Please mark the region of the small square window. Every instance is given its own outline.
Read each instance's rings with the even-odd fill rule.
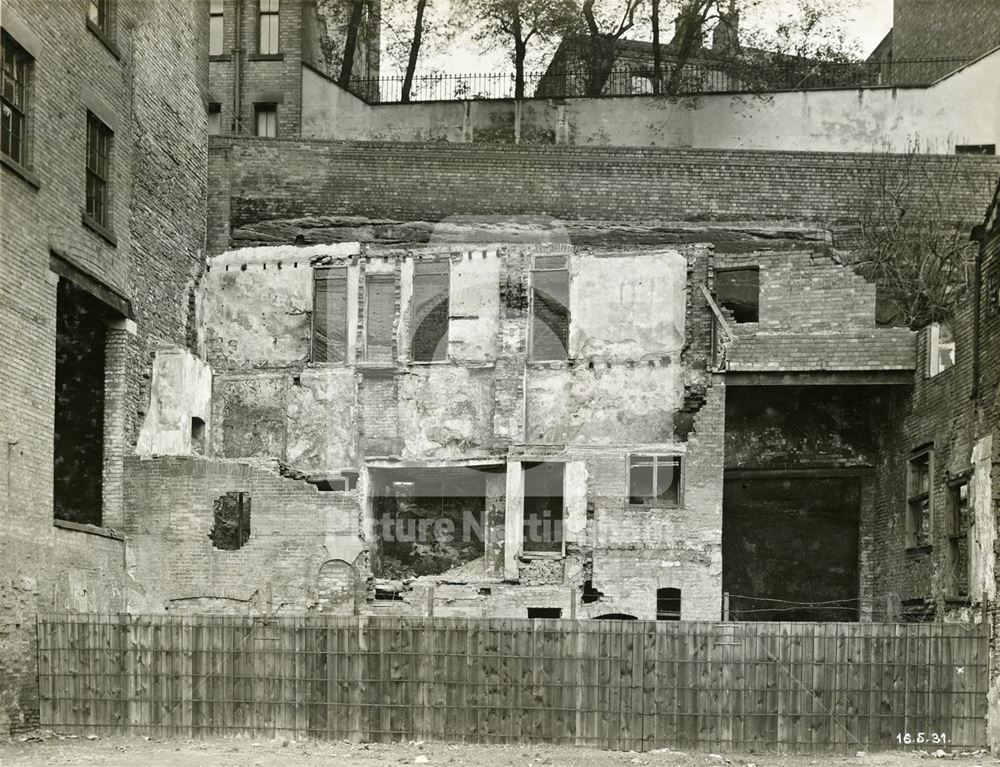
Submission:
[[[529,619],[557,619],[561,618],[562,611],[561,608],[528,607],[527,612]]]
[[[224,50],[224,0],[210,0],[209,19],[209,55],[214,56],[222,55]]]
[[[28,90],[27,85],[32,63],[31,57],[7,34],[3,32],[0,44],[2,48],[2,71],[0,71],[0,151],[17,164],[27,167],[27,130]]]
[[[956,361],[956,345],[951,323],[947,322],[933,323],[928,330],[928,374],[931,378],[953,366]]]
[[[222,133],[221,112],[221,104],[216,102],[208,104],[207,117],[207,133],[210,135],[218,135]]]
[[[277,54],[279,50],[279,0],[259,0],[259,44],[258,53],[263,54]]]
[[[255,115],[256,135],[262,137],[268,137],[273,138],[277,136],[277,105],[272,103],[255,104]]]
[[[681,455],[630,455],[628,461],[628,480],[629,504],[664,507],[675,507],[681,504]]]
[[[931,545],[931,531],[932,509],[931,499],[933,483],[933,455],[929,449],[910,459],[908,464],[907,483],[907,493],[906,544],[908,548],[917,548]]]
[[[109,190],[111,166],[112,131],[89,111],[87,117],[86,193],[86,215],[102,227],[109,228]]]
[[[759,321],[759,267],[741,267],[737,268],[715,270],[715,292],[720,306],[731,312],[736,323],[754,323]]]

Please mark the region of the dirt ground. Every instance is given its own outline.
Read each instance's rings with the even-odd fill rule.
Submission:
[[[967,767],[999,765],[1000,761],[983,752],[954,754],[902,751],[843,756],[796,756],[761,754],[723,755],[662,750],[646,753],[614,752],[564,746],[487,746],[434,743],[388,744],[364,744],[241,739],[185,740],[146,740],[142,738],[95,738],[63,736],[44,732],[0,742],[0,766],[98,765],[110,767],[253,767],[385,767],[406,764],[450,765],[456,767],[585,767],[647,765],[655,767],[805,767],[813,765],[842,765],[854,767],[904,767],[908,765],[958,764]]]

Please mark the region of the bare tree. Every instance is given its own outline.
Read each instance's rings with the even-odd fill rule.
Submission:
[[[856,237],[848,251],[840,253],[841,258],[878,285],[895,306],[903,324],[913,329],[951,317],[956,302],[970,283],[973,273],[976,250],[969,238],[970,222],[949,218],[944,212],[954,207],[951,203],[956,196],[967,197],[976,190],[976,180],[964,171],[959,157],[937,158],[931,164],[915,145],[902,154],[878,153],[872,159],[873,171],[859,189],[857,213],[855,217]]]
[[[636,25],[636,18],[645,0],[620,0],[614,8],[605,0],[598,7],[597,0],[583,0],[581,11],[586,25],[587,37],[586,63],[587,69],[587,95],[597,96],[601,94],[615,64],[618,42]]]
[[[413,31],[410,44],[402,88],[401,97],[401,102],[409,102],[420,50],[423,41],[424,25],[424,16],[428,0],[416,0]]]
[[[351,13],[347,29],[342,62],[338,83],[343,88],[348,89],[353,75],[353,69],[359,33],[364,18],[365,0],[351,0]]]
[[[448,18],[434,0],[384,0],[381,4],[381,16],[379,20],[386,39],[386,64],[393,63],[402,69],[403,77],[400,101],[408,102],[412,99],[417,72],[421,70],[421,62],[441,52],[456,34]]]
[[[525,94],[525,67],[530,43],[534,40],[547,40],[556,35],[565,35],[576,22],[577,12],[573,0],[466,0],[465,9],[475,30],[473,37],[486,47],[506,47],[515,71],[515,98],[523,98]]]

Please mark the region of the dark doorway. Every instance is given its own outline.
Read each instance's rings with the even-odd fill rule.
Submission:
[[[112,313],[105,305],[67,280],[60,278],[57,289],[57,307],[54,423],[54,481],[53,486],[54,518],[84,524],[100,525],[102,521],[102,477],[104,450],[105,335]]]
[[[729,593],[730,617],[736,620],[769,621],[851,621],[857,619],[860,482],[859,477],[814,476],[810,477],[727,478],[725,484],[723,527],[723,589]]]

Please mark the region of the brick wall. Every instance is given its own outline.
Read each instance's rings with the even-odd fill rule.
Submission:
[[[147,394],[149,353],[162,341],[184,345],[188,318],[187,286],[199,269],[205,229],[206,149],[203,86],[203,20],[188,0],[147,0],[116,4],[110,48],[85,25],[85,6],[77,3],[42,4],[11,0],[3,6],[4,30],[21,33],[27,46],[37,44],[29,85],[29,173],[1,167],[3,191],[0,212],[4,233],[0,251],[0,349],[0,387],[5,392],[0,408],[0,542],[5,569],[0,582],[0,735],[32,725],[38,706],[24,682],[34,676],[33,615],[38,610],[123,610],[121,541],[53,527],[53,425],[57,278],[48,268],[51,247],[132,302],[137,332],[111,331],[106,405],[105,496],[108,524],[121,517],[121,455],[134,441]],[[80,222],[85,200],[86,115],[88,109],[98,109],[116,128],[112,142],[109,220],[116,244]],[[74,581],[85,571],[87,582]]]
[[[143,588],[129,596],[129,610],[136,612],[206,608],[206,604],[227,611],[293,612],[319,608],[320,592],[330,602],[328,578],[319,579],[322,565],[345,551],[362,584],[367,576],[367,561],[359,540],[360,516],[357,492],[322,492],[304,481],[283,478],[275,472],[243,463],[192,458],[160,458],[150,459],[129,458],[126,484],[127,514],[124,530],[128,536],[127,556],[129,573]],[[217,550],[208,536],[213,526],[213,503],[228,492],[248,492],[250,504],[250,534],[244,546],[235,550]],[[349,607],[343,600],[335,600],[344,610]]]
[[[843,154],[577,147],[551,147],[299,141],[281,142],[252,139],[213,138],[211,237],[213,248],[226,248],[229,232],[261,220],[347,214],[434,221],[453,214],[546,214],[564,219],[635,220],[777,219],[830,223],[855,220],[862,189],[883,167],[866,154]],[[936,199],[936,173],[968,175],[945,215],[972,221],[1000,168],[1000,159],[987,157],[889,156],[884,165],[919,168],[912,178],[913,206]]]

